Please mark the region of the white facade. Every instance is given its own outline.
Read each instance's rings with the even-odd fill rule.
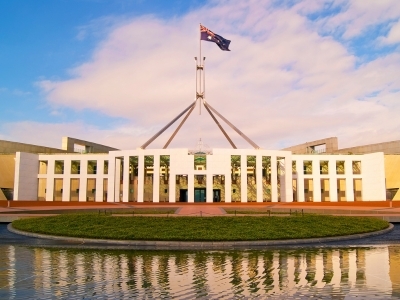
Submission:
[[[306,179],[312,180],[313,186],[313,202],[319,202],[323,201],[323,195],[326,189],[330,192],[329,197],[329,202],[336,202],[341,200],[349,202],[356,200],[356,192],[360,192],[362,201],[377,201],[386,199],[385,186],[384,153],[371,153],[373,154],[355,155],[292,155],[293,162],[295,162],[296,170],[293,174],[293,180],[297,182],[297,201],[302,202],[307,201],[305,192],[302,192],[307,189],[305,186]],[[312,166],[311,174],[307,174],[305,167],[307,163]],[[359,172],[352,167],[356,162],[359,166]],[[323,180],[330,185],[326,187],[322,187]],[[357,182],[361,187],[356,187]],[[340,193],[342,193],[342,199],[340,199]],[[326,166],[325,171],[323,166]],[[341,166],[344,168],[337,168]]]
[[[138,149],[136,150],[111,151],[107,154],[37,154],[17,153],[15,177],[15,200],[77,201],[140,202],[176,202],[183,199],[182,192],[187,194],[185,201],[190,202],[202,201],[245,202],[254,201],[258,202],[327,201],[352,201],[357,200],[368,201],[385,200],[384,154],[380,153],[360,155],[294,155],[289,151],[278,151],[257,149],[214,149],[210,155],[190,154],[188,149]],[[195,155],[199,155],[205,161],[204,165],[195,165]],[[150,159],[153,167],[145,168],[145,158]],[[169,167],[161,165],[161,160],[167,158]],[[133,167],[132,158],[137,165]],[[237,160],[234,167],[232,160]]]

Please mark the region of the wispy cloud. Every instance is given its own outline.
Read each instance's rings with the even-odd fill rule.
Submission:
[[[7,93],[16,96],[20,97],[25,96],[31,95],[32,93],[28,91],[24,91],[20,89],[11,89],[4,87],[0,87],[0,93]]]
[[[18,96],[26,96],[31,95],[31,92],[25,91],[18,89],[14,89],[12,92],[13,95]]]
[[[135,144],[136,147],[170,120],[194,100],[194,65],[193,56],[198,55],[198,25],[200,21],[216,32],[232,40],[230,53],[223,52],[210,42],[203,45],[203,55],[207,56],[206,65],[207,100],[230,120],[265,148],[274,148],[329,136],[339,136],[342,146],[349,146],[354,144],[398,139],[400,103],[394,100],[400,96],[400,54],[393,52],[358,66],[356,57],[346,43],[336,39],[337,30],[347,40],[366,32],[370,26],[387,22],[394,24],[385,38],[392,42],[397,40],[397,25],[392,22],[400,16],[400,4],[397,0],[377,1],[322,1],[304,0],[288,6],[276,6],[273,1],[214,1],[202,8],[181,17],[166,20],[148,16],[125,21],[112,30],[94,51],[91,60],[72,70],[72,79],[59,81],[45,80],[38,82],[50,104],[78,109],[89,109],[130,120],[126,126],[110,130],[110,140],[119,145]],[[211,147],[228,146],[208,116],[196,116],[185,125],[174,146],[192,146],[200,136]],[[314,13],[322,17],[309,18]],[[376,43],[384,37],[376,36]],[[323,13],[334,8],[334,13]],[[124,142],[134,136],[134,141]]]
[[[106,130],[102,130],[95,126],[88,125],[82,122],[45,123],[29,121],[19,121],[17,122],[9,122],[4,124],[0,127],[1,139],[9,140],[26,143],[38,144],[57,148],[61,148],[61,138],[64,136],[69,136],[86,140],[93,141],[106,145],[122,149],[135,149],[138,138],[142,143],[148,137],[143,135],[149,132],[146,128],[133,127],[129,124],[125,124],[121,126],[113,127]],[[40,131],[40,142],[37,137]]]
[[[319,24],[323,30],[333,33],[340,33],[343,38],[350,39],[363,34],[368,34],[372,27],[386,23],[395,21],[400,18],[400,2],[396,0],[375,1],[353,0],[322,0],[320,2],[325,4],[318,8],[323,10],[327,6],[332,6],[340,9],[335,13],[337,14],[329,15],[319,20]],[[309,4],[311,0],[304,1],[306,2],[301,1],[303,7]]]
[[[118,16],[102,16],[104,17],[97,18],[88,23],[89,24],[82,25],[76,28],[77,32],[76,38],[81,41],[86,40],[89,36],[93,36],[97,38],[104,37],[117,26],[122,24],[128,20],[124,17]]]
[[[394,23],[391,28],[387,35],[387,36],[381,38],[382,43],[385,44],[399,44],[400,42],[400,21],[399,21],[395,23]]]

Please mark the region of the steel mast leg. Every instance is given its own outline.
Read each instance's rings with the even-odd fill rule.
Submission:
[[[236,145],[234,144],[230,138],[221,125],[212,113],[205,103],[204,104],[204,105],[206,109],[214,121],[220,129],[228,141],[234,149],[237,149]]]
[[[189,107],[188,107],[183,111],[175,118],[164,127],[145,143],[139,148],[144,149],[151,143],[167,129],[174,123],[184,114],[190,109],[195,106],[196,102],[195,100]]]
[[[189,111],[181,122],[172,135],[164,146],[163,149],[166,149],[169,145],[177,133],[183,125],[194,109],[195,107],[195,105],[192,105],[191,109]]]
[[[223,120],[226,123],[234,130],[243,138],[249,143],[256,149],[260,149],[260,147],[256,144],[249,138],[237,128],[230,122],[213,108],[207,103],[204,100],[204,105],[207,109],[207,107]]]

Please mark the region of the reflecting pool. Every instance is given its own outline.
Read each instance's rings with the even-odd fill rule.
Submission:
[[[62,299],[87,298],[91,299],[102,298],[191,299],[195,298],[214,299],[263,299],[267,298],[306,299],[313,297],[320,299],[387,299],[400,298],[400,245],[383,246],[335,248],[251,251],[207,251],[191,252],[169,251],[124,251],[59,249],[6,245],[0,247],[0,299],[42,299],[53,298]]]

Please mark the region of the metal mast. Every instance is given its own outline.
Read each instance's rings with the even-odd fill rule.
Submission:
[[[219,117],[236,132],[250,144],[256,149],[261,148],[256,144],[242,132],[212,107],[205,101],[205,64],[204,62],[206,58],[201,56],[201,30],[200,33],[199,59],[195,56],[196,67],[196,94],[195,101],[164,127],[151,138],[144,144],[139,148],[144,149],[174,123],[183,115],[187,112],[186,116],[182,120],[162,149],[166,149],[190,115],[194,109],[197,104],[199,107],[199,113],[201,116],[201,107],[203,104],[205,108],[230,144],[234,149],[237,149],[236,145],[234,144],[229,136],[218,121],[212,112],[213,112]]]
[[[206,58],[202,57],[201,50],[201,31],[199,31],[199,57],[195,57],[196,67],[196,101],[199,107],[199,115],[201,115],[201,105],[202,105],[205,98],[205,81],[204,62]]]

